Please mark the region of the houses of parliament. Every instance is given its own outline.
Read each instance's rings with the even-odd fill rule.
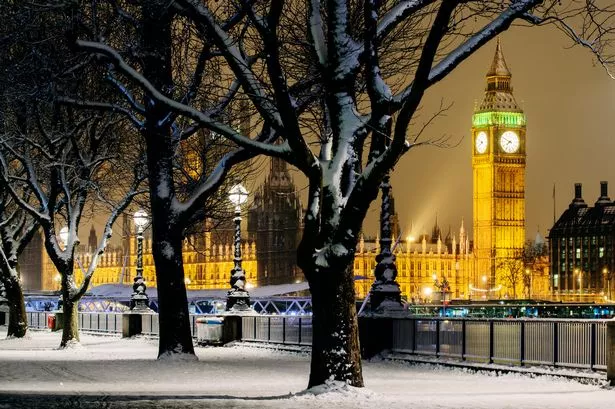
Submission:
[[[550,293],[548,262],[535,264],[530,270],[523,266],[525,279],[511,280],[504,266],[507,261],[518,260],[525,244],[525,201],[526,117],[514,98],[511,82],[512,76],[498,41],[493,60],[486,75],[486,86],[482,102],[477,105],[473,114],[471,131],[473,192],[473,237],[469,237],[464,221],[444,235],[436,220],[431,233],[414,238],[394,238],[398,280],[404,299],[424,302],[441,297],[441,283],[447,281],[444,297],[452,299],[547,297]],[[255,193],[247,211],[247,234],[242,243],[243,264],[249,284],[256,286],[292,283],[304,280],[296,264],[296,251],[302,232],[303,210],[292,178],[286,163],[278,159],[271,159],[268,177]],[[202,233],[193,234],[186,239],[183,253],[187,289],[228,288],[230,272],[233,266],[232,234],[220,234],[205,227]],[[136,241],[131,221],[126,216],[123,221],[124,238],[120,247],[110,249],[103,255],[92,279],[92,285],[115,283],[131,284],[135,273],[136,259]],[[25,273],[24,286],[28,289],[56,290],[59,286],[52,264],[46,257],[40,238],[36,238],[23,256],[22,271],[41,271],[40,275]],[[376,256],[379,252],[378,239],[361,236],[357,246],[354,263],[356,293],[359,298],[364,298],[371,288]],[[143,263],[144,277],[149,287],[156,286],[151,244],[146,234]],[[89,252],[97,243],[96,233],[92,228],[88,242],[77,256],[76,279],[81,275],[81,267],[89,264]],[[393,234],[398,234],[397,214],[393,214]],[[522,283],[527,282],[528,274],[532,293],[527,293]]]

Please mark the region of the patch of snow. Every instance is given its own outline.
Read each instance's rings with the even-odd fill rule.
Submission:
[[[344,383],[331,381],[307,391],[310,363],[308,355],[236,345],[225,347],[195,348],[199,361],[157,361],[157,341],[144,338],[125,339],[115,336],[81,335],[82,348],[65,351],[56,350],[62,334],[48,331],[31,331],[31,339],[0,339],[0,386],[3,407],[53,408],[74,406],[58,404],[64,395],[81,395],[93,399],[100,397],[99,405],[85,404],[78,407],[167,408],[294,408],[373,409],[396,408],[447,409],[611,409],[615,391],[596,385],[547,376],[533,377],[523,374],[498,374],[385,361],[363,361],[365,388],[355,388]],[[28,396],[39,396],[39,400],[30,405],[6,403],[8,394],[22,400]],[[6,329],[0,327],[0,337],[6,336]]]
[[[160,245],[161,247],[161,251],[163,255],[166,259],[170,260],[173,258],[175,254],[174,250],[171,245],[168,241],[161,241]]]
[[[325,254],[326,250],[326,248],[322,248],[320,249],[316,249],[315,253],[316,261],[315,259],[315,264],[320,267],[326,268],[330,266],[329,265]]]

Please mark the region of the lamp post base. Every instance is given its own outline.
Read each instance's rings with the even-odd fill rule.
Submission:
[[[131,297],[130,304],[130,310],[136,312],[149,312],[153,311],[149,308],[149,298],[145,294],[139,295],[138,294]]]
[[[399,286],[395,281],[390,283],[382,284],[374,284],[370,293],[370,309],[372,313],[378,313],[399,312],[404,311],[403,305],[401,299],[401,292]]]
[[[234,311],[238,312],[251,310],[249,293],[245,290],[233,289],[228,292],[226,306],[226,311]]]

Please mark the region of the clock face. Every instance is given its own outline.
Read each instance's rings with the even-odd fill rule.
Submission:
[[[520,143],[519,142],[519,137],[515,132],[511,131],[506,131],[501,135],[500,140],[500,145],[503,150],[507,153],[512,153],[516,152],[519,148]]]
[[[477,134],[475,141],[476,151],[481,154],[486,152],[488,143],[488,139],[487,134],[483,131],[482,131]]]

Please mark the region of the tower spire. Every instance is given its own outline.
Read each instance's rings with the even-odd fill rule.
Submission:
[[[514,112],[522,112],[515,99],[512,92],[511,80],[512,74],[506,63],[503,53],[499,37],[498,36],[495,51],[493,59],[489,69],[486,75],[487,85],[484,98],[476,112],[491,112],[495,111]]]
[[[503,54],[499,36],[497,38],[496,49],[492,63],[490,68],[487,74],[487,77],[499,76],[500,77],[512,77],[511,73],[507,65]]]

